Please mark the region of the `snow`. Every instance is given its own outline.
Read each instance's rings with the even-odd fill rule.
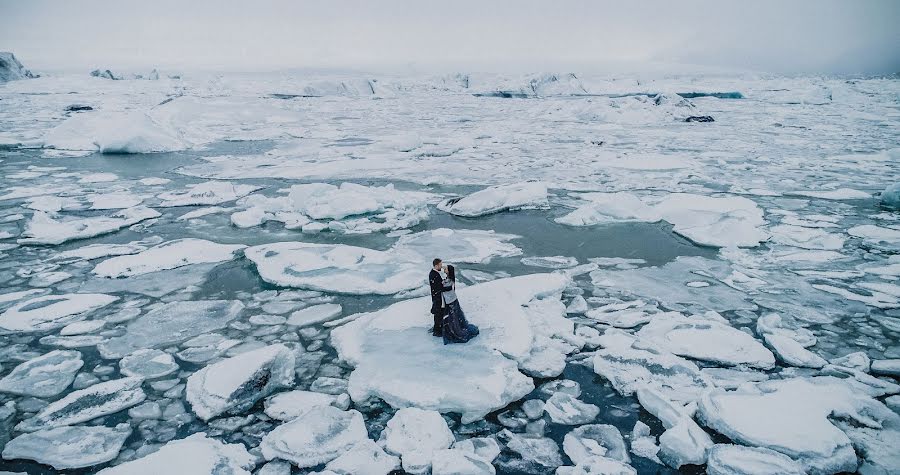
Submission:
[[[21,244],[57,245],[71,240],[84,239],[114,232],[124,228],[152,218],[160,217],[160,213],[144,206],[140,206],[119,211],[109,216],[103,216],[58,218],[37,210],[26,224],[25,229],[17,241]]]
[[[617,330],[608,330],[601,338],[601,349],[597,350],[592,360],[594,371],[610,381],[617,392],[624,395],[630,395],[642,388],[652,388],[664,395],[668,399],[678,402],[687,402],[696,401],[704,390],[712,387],[712,383],[700,371],[694,363],[655,347],[650,343],[639,338]]]
[[[242,444],[226,444],[211,438],[201,432],[182,439],[171,441],[162,446],[159,450],[141,458],[99,471],[97,475],[157,475],[163,473],[182,473],[196,475],[215,475],[226,473],[237,475],[250,475],[250,470],[255,464],[255,457],[248,453]]]
[[[267,461],[277,458],[287,460],[300,468],[311,467],[331,461],[350,450],[354,445],[369,440],[362,416],[357,410],[344,411],[330,406],[316,407],[290,422],[280,425],[263,437],[260,446],[262,454]]]
[[[387,453],[399,456],[404,469],[409,472],[422,473],[427,473],[428,467],[435,451],[449,448],[455,441],[455,437],[439,412],[410,407],[398,410],[387,423],[379,438],[378,442]]]
[[[186,398],[195,413],[204,421],[225,413],[239,413],[251,407],[259,400],[279,389],[290,387],[294,381],[295,354],[284,346],[276,344],[243,353],[207,366],[192,374],[187,381]]]
[[[865,394],[858,392],[841,380],[829,377],[774,380],[744,386],[735,392],[711,391],[702,398],[699,405],[699,416],[705,424],[738,443],[772,449],[786,455],[799,462],[806,471],[828,474],[843,472],[854,472],[857,468],[857,460],[850,438],[830,420],[833,413],[854,421],[861,426],[877,429],[900,422],[900,417],[878,401]]]
[[[146,380],[150,380],[162,378],[171,374],[179,369],[178,365],[171,354],[159,350],[149,349],[144,349],[133,352],[120,360],[119,365],[121,373],[127,376],[140,377]]]
[[[322,304],[309,307],[293,312],[287,321],[287,324],[299,327],[303,327],[331,321],[339,317],[343,310],[341,304]]]
[[[17,430],[30,432],[76,424],[118,412],[141,403],[146,399],[146,395],[141,388],[142,378],[123,378],[96,384],[87,388],[71,392],[64,397],[48,405],[31,418],[23,421],[16,426]]]
[[[726,444],[716,444],[708,452],[707,475],[802,475],[806,473],[800,465],[785,455],[769,449]]]
[[[808,350],[795,340],[788,337],[776,334],[768,334],[764,336],[766,344],[771,347],[780,360],[787,364],[792,366],[813,368],[818,369],[824,367],[827,363],[823,358]]]
[[[23,434],[10,441],[3,449],[3,458],[7,460],[28,459],[63,470],[89,467],[112,460],[118,455],[126,439],[131,435],[132,431],[128,424],[120,424],[113,428],[98,426],[93,427],[75,426],[67,426]]]
[[[605,457],[625,463],[630,463],[630,458],[622,435],[615,426],[604,424],[589,424],[578,427],[565,435],[563,442],[563,450],[575,465],[579,465],[595,457]]]
[[[492,257],[514,255],[520,252],[518,248],[506,242],[518,236],[481,231],[439,229],[401,236],[393,247],[385,251],[346,245],[317,244],[298,242],[282,242],[249,247],[244,252],[246,257],[255,263],[260,275],[265,281],[282,286],[351,294],[391,294],[424,286],[434,253],[439,252],[446,261],[456,263],[489,262]]]
[[[547,400],[544,410],[550,417],[553,422],[558,424],[575,425],[585,424],[595,420],[601,409],[593,404],[585,403],[568,394],[562,393],[556,393]]]
[[[81,152],[98,152],[112,154],[136,154],[179,151],[188,148],[188,144],[178,136],[177,132],[159,123],[147,114],[142,112],[112,112],[99,111],[90,113],[74,115],[45,134],[42,139],[44,148]]]
[[[638,332],[637,336],[668,352],[681,356],[728,366],[744,365],[764,369],[769,369],[775,366],[775,357],[762,343],[746,333],[736,329],[721,321],[708,319],[696,315],[692,317],[676,316],[653,319]]]
[[[57,396],[72,384],[78,371],[84,364],[80,352],[76,351],[55,350],[24,362],[15,367],[12,371],[0,380],[0,391],[13,394],[46,398]]]
[[[338,396],[309,391],[297,390],[285,392],[276,394],[265,400],[265,414],[274,419],[282,421],[289,421],[301,416],[316,407],[336,405],[339,398]]]
[[[548,193],[546,184],[538,182],[523,182],[489,187],[455,200],[451,199],[443,202],[438,208],[451,214],[466,217],[476,217],[508,210],[518,209],[528,207],[546,207],[548,203]]]
[[[181,267],[188,265],[206,263],[217,263],[232,260],[236,252],[247,247],[243,245],[233,245],[221,244],[202,239],[186,238],[165,242],[135,254],[119,256],[102,261],[94,267],[93,273],[101,277],[113,278],[128,277]]]
[[[208,181],[191,185],[184,191],[174,191],[161,193],[157,196],[161,201],[160,206],[167,207],[196,206],[205,206],[216,205],[236,200],[261,188],[253,185],[234,184],[226,181]]]
[[[438,339],[421,337],[433,323],[427,312],[430,307],[430,297],[402,301],[381,310],[363,315],[331,332],[331,342],[342,359],[355,367],[349,378],[349,393],[354,401],[363,401],[376,396],[396,408],[410,407],[462,414],[464,421],[473,421],[524,396],[534,388],[532,380],[518,371],[519,363],[530,356],[535,334],[572,334],[571,322],[564,318],[564,306],[558,300],[567,280],[559,274],[533,274],[488,282],[459,289],[458,294],[469,321],[480,327],[480,335],[465,345],[444,345]],[[464,392],[457,391],[459,387],[470,388]]]
[[[0,332],[34,332],[51,330],[63,327],[74,321],[82,319],[85,315],[102,308],[118,300],[118,297],[104,294],[68,294],[48,295],[32,298],[18,303],[0,314]]]
[[[196,336],[225,327],[228,323],[237,317],[245,306],[238,301],[216,300],[202,300],[198,301],[175,301],[154,309],[127,324],[122,335],[111,338],[98,345],[99,353],[105,358],[120,358],[138,349],[154,348],[182,342]]]

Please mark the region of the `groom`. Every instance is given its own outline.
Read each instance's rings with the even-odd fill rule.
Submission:
[[[442,278],[439,272],[441,270],[442,260],[436,257],[433,261],[433,267],[429,274],[429,282],[431,293],[432,305],[431,310],[434,320],[434,325],[432,329],[432,334],[439,337],[442,336],[442,322],[446,312],[446,309],[443,303],[442,291],[443,292]]]

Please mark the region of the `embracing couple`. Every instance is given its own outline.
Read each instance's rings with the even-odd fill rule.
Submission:
[[[429,282],[432,300],[431,312],[434,318],[434,326],[431,331],[434,336],[443,337],[444,344],[455,343],[464,343],[475,337],[479,332],[478,326],[468,323],[458,301],[455,291],[456,287],[456,279],[455,268],[451,265],[444,265],[441,259],[435,258],[433,262],[433,267],[429,274]]]

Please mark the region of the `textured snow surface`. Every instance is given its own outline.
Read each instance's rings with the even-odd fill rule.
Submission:
[[[350,377],[349,392],[355,402],[377,397],[398,408],[413,406],[443,412],[462,413],[464,420],[474,420],[523,396],[534,388],[532,380],[519,372],[518,367],[532,352],[535,335],[550,332],[561,336],[572,333],[571,325],[564,317],[564,308],[558,298],[567,280],[558,274],[535,274],[494,281],[464,288],[457,291],[469,321],[480,327],[481,334],[466,345],[444,345],[435,337],[422,338],[431,322],[426,312],[430,305],[430,298],[407,300],[378,311],[364,315],[332,331],[332,341],[341,358],[356,367]],[[458,387],[466,387],[468,391],[458,391]]]

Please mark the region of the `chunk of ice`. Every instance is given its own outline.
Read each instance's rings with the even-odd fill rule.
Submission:
[[[100,471],[97,475],[157,475],[167,473],[180,473],[196,475],[250,475],[250,471],[255,465],[256,459],[245,448],[242,444],[226,444],[211,438],[201,431],[186,438],[168,442],[157,451],[138,459]]]
[[[547,190],[546,184],[538,182],[523,182],[489,187],[456,200],[449,200],[442,203],[439,208],[447,212],[458,216],[475,217],[523,207],[540,207],[548,205]]]
[[[411,407],[401,409],[388,421],[377,442],[389,453],[400,456],[402,464],[406,467],[412,465],[427,472],[428,467],[435,451],[449,448],[455,441],[455,437],[439,412]],[[409,461],[415,461],[411,465]]]
[[[280,425],[263,437],[260,446],[263,455],[268,461],[276,458],[290,461],[300,468],[311,467],[332,461],[355,445],[369,439],[363,420],[362,414],[355,410],[345,411],[329,406],[321,406],[313,409],[290,422]]]
[[[69,294],[49,295],[33,298],[19,303],[0,314],[0,332],[32,332],[52,330],[63,327],[72,322],[83,318],[87,314],[115,302],[119,298],[112,295],[83,293],[85,294]]]
[[[120,424],[113,428],[98,426],[65,426],[23,434],[8,442],[2,452],[4,460],[22,459],[29,459],[62,470],[89,467],[109,461],[116,457],[125,441],[131,434],[132,430],[128,424]]]
[[[18,242],[22,244],[38,244],[57,245],[71,240],[84,239],[114,232],[125,227],[131,226],[145,220],[161,216],[159,212],[143,206],[125,209],[108,216],[74,217],[66,219],[58,219],[40,211],[36,211],[27,225]]]
[[[17,430],[30,432],[80,423],[117,412],[139,404],[146,399],[146,395],[141,388],[142,378],[129,377],[96,384],[68,394],[63,398],[48,405],[31,418],[23,421],[16,426]]]
[[[136,254],[119,256],[102,261],[94,267],[93,273],[99,276],[110,278],[130,277],[195,264],[224,262],[234,259],[235,252],[247,247],[243,245],[233,245],[221,244],[202,239],[184,238],[165,242]]]
[[[171,191],[162,193],[157,196],[163,201],[159,206],[169,207],[192,206],[199,205],[206,206],[215,205],[236,200],[261,188],[253,185],[235,184],[225,181],[208,181],[188,186],[186,191]]]
[[[799,464],[789,457],[781,453],[765,448],[725,444],[716,444],[708,451],[707,470],[707,475],[803,475],[807,473]]]
[[[0,392],[43,398],[50,398],[61,393],[72,384],[78,371],[84,365],[80,352],[55,350],[20,364],[0,381]]]

